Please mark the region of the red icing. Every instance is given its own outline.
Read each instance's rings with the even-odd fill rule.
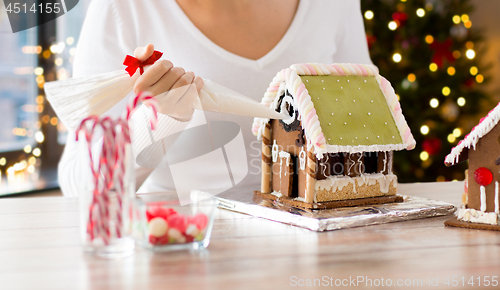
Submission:
[[[474,173],[474,179],[476,182],[477,183],[482,186],[486,186],[490,184],[492,182],[493,178],[491,171],[484,167],[479,167],[481,168],[476,169]]]

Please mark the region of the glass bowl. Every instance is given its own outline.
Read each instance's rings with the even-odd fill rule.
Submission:
[[[190,198],[188,201],[180,202],[176,192],[172,192],[148,194],[139,195],[134,201],[135,205],[131,226],[131,232],[138,245],[156,251],[189,250],[200,250],[206,248],[209,243],[214,220],[214,211],[217,205],[217,200],[211,195],[207,193],[199,191],[193,191],[189,194]]]

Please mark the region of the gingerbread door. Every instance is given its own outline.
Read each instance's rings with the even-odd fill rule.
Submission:
[[[273,180],[272,184],[273,186],[273,190],[282,194],[282,195],[292,197],[292,191],[294,175],[294,169],[293,159],[288,153],[284,152],[280,152],[277,161],[273,163]]]

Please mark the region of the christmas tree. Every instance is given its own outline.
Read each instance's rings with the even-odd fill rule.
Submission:
[[[394,168],[401,182],[463,180],[467,163],[448,168],[444,166],[444,158],[450,151],[494,105],[491,97],[484,93],[482,84],[488,82],[487,67],[480,62],[482,37],[480,31],[473,27],[468,15],[474,10],[469,0],[361,0],[362,12],[364,16],[365,26],[372,61],[379,69],[381,74],[391,82],[399,98],[404,114],[418,144],[414,150],[396,152]]]

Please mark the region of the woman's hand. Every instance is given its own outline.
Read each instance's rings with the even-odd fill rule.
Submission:
[[[203,80],[192,72],[185,72],[183,68],[179,67],[174,67],[170,61],[166,60],[161,60],[156,62],[145,71],[137,80],[134,86],[134,93],[138,93],[142,91],[149,91],[158,99],[160,107],[158,112],[168,115],[181,121],[186,121],[190,120],[194,112],[193,104],[197,101],[199,91],[203,86]],[[139,47],[134,51],[134,56],[142,62],[152,55],[154,51],[154,46],[150,44],[145,47]]]

